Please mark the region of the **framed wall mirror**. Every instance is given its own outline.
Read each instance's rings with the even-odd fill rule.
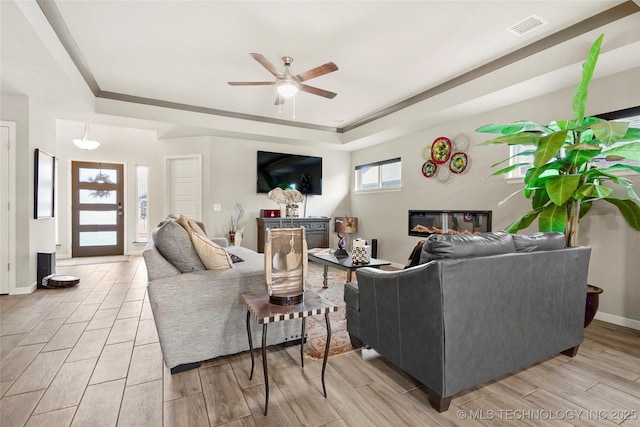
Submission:
[[[52,155],[40,149],[35,149],[35,156],[34,201],[34,219],[50,218],[54,217],[54,209],[55,157]]]

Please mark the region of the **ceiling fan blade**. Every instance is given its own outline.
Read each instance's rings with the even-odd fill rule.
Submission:
[[[274,105],[281,105],[285,103],[286,98],[280,95],[277,95],[276,99],[274,103]]]
[[[339,70],[336,64],[332,62],[329,62],[325,64],[312,69],[297,75],[296,74],[296,78],[301,82],[315,78],[334,71]]]
[[[277,77],[281,77],[283,75],[282,74],[267,58],[260,54],[256,53],[250,53],[251,56],[264,67],[272,74]]]
[[[236,86],[242,86],[261,85],[273,85],[276,83],[273,81],[269,82],[228,82],[229,85]]]
[[[309,93],[327,98],[332,99],[337,95],[337,93],[325,90],[310,86],[302,84],[299,87],[300,90]]]

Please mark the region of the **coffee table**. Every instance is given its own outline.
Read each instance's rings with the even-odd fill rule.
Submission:
[[[324,396],[326,399],[325,373],[330,345],[331,333],[329,314],[338,310],[337,305],[313,292],[308,290],[304,292],[303,302],[293,305],[278,305],[270,303],[268,293],[242,295],[243,302],[247,308],[246,323],[251,356],[251,369],[249,380],[252,379],[254,367],[253,343],[250,324],[251,314],[258,323],[263,325],[262,342],[262,356],[265,385],[265,400],[264,415],[267,416],[269,397],[269,385],[266,350],[268,324],[288,320],[302,318],[301,344],[300,349],[301,365],[304,369],[304,355],[303,351],[305,332],[306,317],[324,314],[326,322],[327,333],[321,378]]]
[[[322,263],[324,268],[323,275],[323,289],[328,287],[327,281],[328,269],[329,266],[342,270],[347,271],[347,282],[352,281],[352,272],[359,268],[366,267],[373,267],[378,268],[382,266],[391,265],[391,262],[379,259],[371,258],[369,263],[353,263],[351,254],[345,258],[338,258],[331,254],[327,254],[319,252],[313,253],[308,251],[308,260]]]

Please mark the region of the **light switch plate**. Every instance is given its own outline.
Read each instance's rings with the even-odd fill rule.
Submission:
[[[215,203],[213,205],[213,210],[214,212],[221,211],[221,204]]]

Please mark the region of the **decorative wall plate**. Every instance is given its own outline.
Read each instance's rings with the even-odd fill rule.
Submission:
[[[466,170],[468,163],[468,157],[466,153],[460,152],[452,154],[450,163],[449,168],[452,172],[456,174],[460,174]]]
[[[448,138],[444,137],[440,137],[435,139],[431,147],[431,157],[433,161],[437,164],[443,164],[447,162],[451,156],[452,146],[451,142]]]
[[[440,183],[447,184],[453,181],[453,176],[448,168],[444,167],[438,168],[436,176],[436,178]]]
[[[436,173],[437,169],[437,165],[431,160],[427,160],[422,166],[422,173],[425,178],[429,178],[433,177]]]
[[[471,145],[472,141],[472,137],[465,133],[460,133],[453,138],[453,150],[458,152],[463,151],[467,151]]]

